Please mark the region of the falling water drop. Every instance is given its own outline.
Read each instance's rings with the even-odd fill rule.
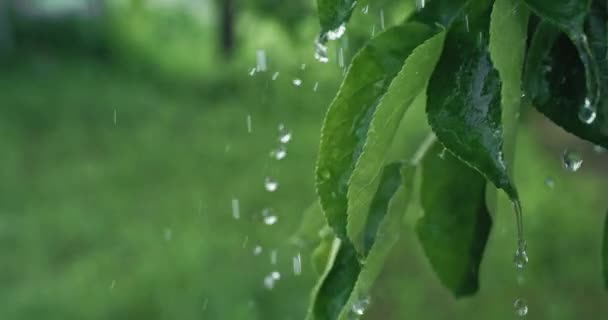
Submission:
[[[275,284],[275,279],[271,276],[273,275],[266,275],[268,276],[264,277],[263,284],[264,282],[264,287],[269,290],[271,290],[274,288]]]
[[[269,225],[273,225],[278,221],[278,217],[275,215],[269,215],[264,217],[264,224]]]
[[[246,118],[247,132],[250,133],[252,132],[252,118],[250,114],[248,114]]]
[[[166,241],[170,241],[172,240],[173,232],[172,234],[172,229],[170,228],[165,228],[164,231],[164,238]]]
[[[294,275],[300,275],[302,272],[302,267],[301,254],[299,253],[292,258],[292,263],[293,271]]]
[[[318,84],[319,86],[318,80],[313,86],[313,90],[315,93],[318,89]]]
[[[341,69],[344,68],[344,51],[342,47],[340,47],[338,51],[338,65]]]
[[[301,70],[305,70],[306,68],[306,64],[304,63],[302,64],[301,65]]]
[[[416,0],[416,9],[420,11],[421,10],[425,7],[425,2],[427,1],[423,0]]]
[[[267,69],[267,65],[266,54],[265,50],[259,49],[260,50],[256,50],[256,71],[259,72],[265,72]]]
[[[253,250],[253,254],[256,256],[260,255],[263,251],[263,250],[262,246],[258,245],[256,246],[255,246]]]
[[[234,197],[232,199],[232,215],[234,219],[239,219],[240,217],[240,210],[239,199]]]
[[[380,11],[380,26],[383,31],[385,28],[385,21],[384,12],[382,8]]]
[[[283,144],[285,144],[291,141],[292,135],[290,131],[283,125],[285,124],[280,124],[278,128],[279,132],[279,142]]]
[[[277,263],[278,251],[275,249],[270,252],[270,261],[271,265],[276,265]]]
[[[314,53],[314,59],[322,63],[327,63],[329,60],[328,56],[327,47],[324,43],[323,37],[320,36],[315,39],[314,46],[315,51]]]
[[[555,182],[553,178],[549,177],[547,177],[544,182],[547,187],[551,189],[554,189],[555,185]]]
[[[583,161],[582,157],[577,153],[577,152],[566,149],[563,154],[562,158],[563,166],[566,170],[573,172],[577,171],[581,168]]]
[[[254,67],[255,68],[251,68],[249,72],[250,77],[251,76],[254,76],[256,72],[256,68]]]
[[[279,272],[278,271],[274,271],[269,275],[273,278],[272,279],[276,280],[280,280],[281,276]]]
[[[466,32],[470,32],[469,18],[468,14],[466,15],[465,16],[465,28]]]
[[[113,124],[116,125],[117,123],[117,111],[118,110],[114,109],[113,114]]]
[[[351,308],[353,313],[358,316],[362,316],[364,314],[370,303],[370,298],[368,297],[364,297],[353,303],[352,307]]]
[[[287,155],[287,149],[285,145],[284,144],[280,144],[278,147],[271,152],[271,157],[272,157],[277,160],[281,160],[285,158]]]
[[[524,233],[523,212],[519,200],[513,200],[513,206],[515,213],[516,218],[517,236],[517,244],[516,251],[514,257],[514,264],[517,270],[521,270],[525,267],[528,262],[528,256],[526,251],[527,245],[525,240]]]
[[[275,192],[278,188],[279,185],[278,182],[270,177],[266,177],[264,182],[264,186],[267,192]]]
[[[271,78],[273,81],[277,79],[279,75],[279,72],[275,72],[272,76]]]
[[[298,87],[302,84],[302,80],[298,78],[296,78],[292,80],[293,85],[297,87]]]
[[[525,300],[519,298],[514,301],[513,305],[515,312],[516,315],[522,317],[527,315],[528,313],[528,306]]]
[[[591,102],[589,98],[586,98],[584,103],[582,107],[579,109],[578,116],[580,120],[581,121],[586,124],[592,124],[595,120],[597,116],[597,113],[595,107],[593,107]]]
[[[367,5],[362,8],[362,13],[364,14],[368,14],[369,9],[369,5]]]
[[[443,160],[443,158],[444,160],[446,155],[447,149],[448,148],[443,148],[441,152],[438,155],[439,158]]]

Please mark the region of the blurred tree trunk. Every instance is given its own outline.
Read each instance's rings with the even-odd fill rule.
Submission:
[[[220,38],[222,53],[225,58],[229,58],[233,55],[235,43],[235,0],[219,0],[221,13],[220,30],[221,33]]]
[[[0,55],[3,55],[9,53],[13,50],[14,46],[14,37],[11,23],[10,18],[10,14],[11,10],[9,0],[0,0]]]

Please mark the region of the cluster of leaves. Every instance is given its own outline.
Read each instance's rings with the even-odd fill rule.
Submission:
[[[319,282],[313,293],[308,318],[312,320],[347,319],[359,312],[351,307],[367,295],[401,229],[405,205],[411,198],[417,172],[421,178],[420,202],[425,215],[418,222],[416,231],[426,255],[442,283],[457,297],[474,294],[478,289],[478,270],[491,227],[489,183],[504,191],[518,208],[518,194],[508,166],[512,158],[517,115],[521,106],[533,106],[558,125],[577,136],[608,148],[608,45],[607,6],[604,0],[432,0],[398,25],[392,26],[369,41],[354,57],[339,91],[330,106],[323,125],[316,172],[316,183],[321,206],[310,215],[322,211],[333,236],[325,237],[315,254],[324,266]],[[391,163],[387,156],[399,126],[413,102],[419,96],[425,97],[427,118],[432,130],[413,158]],[[331,32],[347,23],[356,5],[355,0],[317,0],[322,32]],[[436,156],[442,150],[448,150],[443,157]],[[608,266],[608,251],[605,260]]]

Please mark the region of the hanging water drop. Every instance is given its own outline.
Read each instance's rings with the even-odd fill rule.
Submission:
[[[597,111],[596,113],[595,107],[593,107],[589,98],[586,98],[584,103],[583,106],[579,109],[578,116],[580,120],[581,121],[586,124],[592,124],[595,120],[597,116]]]
[[[267,63],[265,50],[258,49],[260,50],[256,50],[256,71],[259,72],[265,72],[267,69]]]
[[[267,192],[275,192],[278,188],[279,185],[277,181],[269,177],[266,177],[264,182],[264,186]]]
[[[577,171],[581,168],[583,161],[582,157],[577,153],[577,152],[566,149],[563,154],[562,158],[563,166],[566,170],[573,172]]]
[[[280,124],[278,128],[279,130],[279,142],[283,144],[285,144],[289,142],[291,140],[292,136],[291,132],[282,124]]]
[[[358,316],[362,316],[364,314],[370,303],[370,298],[368,297],[364,297],[353,303],[353,304],[351,308],[354,314]]]
[[[297,87],[298,87],[302,84],[302,80],[298,78],[296,78],[292,80],[293,85]]]
[[[525,244],[523,244],[518,247],[514,256],[514,264],[517,270],[523,270],[527,264],[529,260],[526,250],[526,248]]]
[[[329,40],[336,40],[342,37],[344,34],[346,30],[346,25],[343,23],[335,29],[333,30],[327,31],[327,34],[326,32],[325,37]]]
[[[525,300],[519,298],[514,301],[513,305],[515,312],[516,315],[522,317],[527,315],[528,313],[528,306]]]

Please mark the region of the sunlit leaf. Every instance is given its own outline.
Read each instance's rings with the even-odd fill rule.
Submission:
[[[438,155],[444,147],[437,143],[427,154],[422,163],[422,172],[421,203],[425,215],[418,221],[416,230],[424,251],[441,282],[457,297],[474,294],[479,289],[479,268],[492,223],[485,201],[486,179],[478,172],[471,168],[449,153],[445,153],[442,158]]]
[[[501,82],[497,71],[494,67],[488,51],[488,40],[489,15],[480,19],[469,22],[468,32],[463,32],[457,28],[448,33],[444,51],[429,83],[427,91],[427,112],[429,123],[444,146],[462,160],[480,172],[497,186],[505,191],[514,201],[518,198],[516,190],[509,178],[503,156],[502,146],[503,144],[501,118]]]
[[[348,184],[348,215],[347,233],[359,253],[368,252],[368,238],[374,236],[362,231],[366,221],[371,218],[367,216],[372,200],[373,194],[368,190],[375,190],[380,180],[380,174],[388,152],[402,118],[414,100],[425,87],[442,50],[445,32],[440,32],[415,49],[410,56],[406,59],[402,69],[392,82],[388,90],[376,108],[369,126],[367,138]]]
[[[329,108],[323,125],[316,171],[316,180],[317,190],[323,210],[329,224],[340,238],[346,239],[347,196],[348,182],[366,140],[372,116],[393,79],[401,69],[405,60],[414,49],[434,34],[433,28],[419,23],[409,23],[389,29],[372,40],[355,56],[338,93]]]

